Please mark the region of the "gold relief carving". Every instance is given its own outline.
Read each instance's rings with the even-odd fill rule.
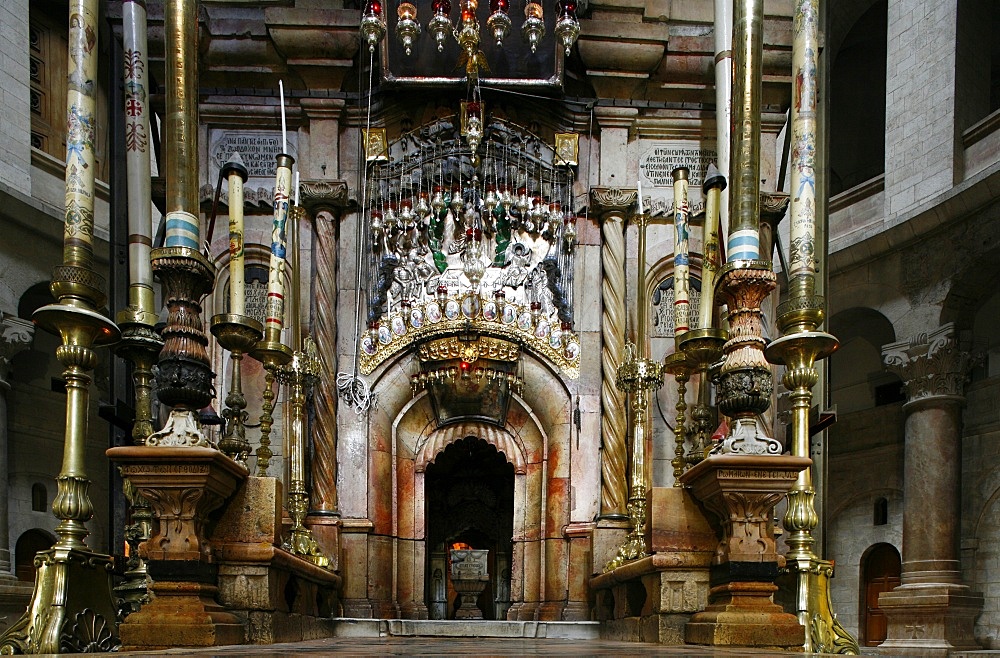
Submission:
[[[481,336],[475,341],[462,341],[456,335],[425,343],[418,348],[418,356],[421,361],[436,361],[460,358],[470,363],[476,362],[480,357],[498,361],[517,361],[520,355],[520,349],[517,344],[489,336]]]
[[[595,187],[591,189],[591,200],[597,210],[610,211],[624,211],[636,203],[638,196],[636,189],[625,189],[613,187]]]
[[[539,339],[530,328],[523,329],[515,325],[506,325],[499,321],[476,320],[470,323],[464,318],[453,320],[442,320],[436,324],[422,327],[418,329],[408,328],[407,332],[400,336],[390,331],[390,340],[386,343],[379,342],[369,353],[363,346],[360,355],[360,372],[366,375],[371,373],[384,361],[420,342],[449,337],[457,343],[456,335],[470,332],[480,334],[479,356],[502,361],[518,360],[502,345],[525,345],[552,362],[570,379],[578,379],[580,371],[580,342],[576,334],[569,332],[569,338],[558,347],[554,347],[548,336]],[[457,351],[451,354],[437,351],[443,356],[434,356],[428,351],[428,358],[421,356],[421,360],[445,360],[461,357]],[[496,340],[495,348],[487,339]],[[573,347],[562,348],[562,344]],[[484,349],[483,344],[492,346]]]

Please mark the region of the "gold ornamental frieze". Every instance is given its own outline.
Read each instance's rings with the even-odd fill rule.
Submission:
[[[408,319],[393,314],[388,323],[381,323],[362,335],[360,354],[360,371],[368,375],[390,358],[421,342],[417,356],[423,361],[464,358],[463,350],[469,347],[457,338],[463,334],[474,334],[479,336],[477,357],[501,361],[517,361],[522,346],[547,359],[571,380],[579,377],[581,348],[580,339],[574,332],[550,325],[545,319],[533,316],[530,310],[515,304],[506,304],[497,310],[493,300],[480,304],[463,302],[449,297],[442,312],[437,300],[426,303],[425,307],[411,309]],[[466,295],[467,300],[474,297],[478,300],[478,296]]]

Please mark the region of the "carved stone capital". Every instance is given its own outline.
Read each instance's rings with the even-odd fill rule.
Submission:
[[[592,209],[602,222],[606,219],[614,217],[623,218],[637,202],[637,190],[633,188],[601,187],[593,187],[590,191]]]
[[[958,344],[954,323],[949,323],[933,331],[920,334],[910,339],[885,345],[882,349],[883,361],[887,369],[899,375],[903,380],[908,403],[935,397],[963,397],[965,384],[972,368],[982,359],[982,355],[963,348]]]
[[[8,314],[4,314],[0,320],[0,390],[4,390],[7,386],[7,381],[9,373],[11,360],[14,355],[30,347],[33,339],[34,325],[30,320],[24,320]]]
[[[339,217],[342,213],[340,212],[349,205],[347,182],[338,180],[306,180],[299,183],[300,201],[311,217],[315,217],[319,211],[326,210]]]

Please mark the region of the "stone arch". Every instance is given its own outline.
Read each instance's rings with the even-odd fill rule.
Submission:
[[[982,593],[985,598],[984,608],[977,618],[975,626],[975,637],[984,649],[1000,649],[1000,607],[995,603],[1000,595],[1000,578],[993,567],[1000,558],[1000,526],[995,522],[1000,511],[1000,475],[991,474],[974,483],[977,490],[990,492],[975,521],[972,536],[975,548],[971,561],[971,572],[967,572],[966,577],[973,589]]]
[[[35,579],[34,557],[40,551],[48,550],[56,542],[56,537],[47,530],[39,528],[33,528],[24,532],[19,536],[15,545],[14,563],[16,576],[19,580],[31,582]]]
[[[510,620],[562,619],[568,587],[568,541],[563,532],[570,522],[570,487],[573,448],[571,438],[572,395],[552,364],[526,351],[520,360],[526,387],[520,396],[512,395],[505,427],[484,431],[496,441],[505,444],[515,455],[503,452],[515,467],[515,488],[515,521]],[[372,386],[380,404],[369,414],[367,426],[367,510],[372,526],[369,544],[370,565],[379,564],[378,571],[369,571],[368,593],[375,616],[424,617],[427,613],[423,600],[426,552],[423,485],[424,471],[416,467],[419,455],[424,466],[437,454],[426,445],[444,447],[450,438],[458,438],[458,430],[438,430],[429,398],[423,393],[413,397],[409,377],[417,368],[415,356],[411,350],[382,365]],[[386,558],[394,553],[395,559],[375,559],[374,553]]]
[[[478,421],[466,421],[433,430],[428,436],[423,436],[418,445],[418,452],[414,461],[414,471],[425,472],[427,467],[448,445],[468,436],[476,436],[497,448],[498,452],[503,453],[518,474],[524,474],[526,470],[524,451],[520,438],[504,428]]]
[[[883,365],[881,353],[882,346],[895,341],[896,337],[892,323],[880,312],[872,308],[857,306],[840,311],[831,318],[828,324],[830,332],[840,340],[840,348],[830,358],[831,396],[842,414],[873,408],[880,403],[879,396],[884,396],[889,388],[900,382],[899,377],[886,371]]]

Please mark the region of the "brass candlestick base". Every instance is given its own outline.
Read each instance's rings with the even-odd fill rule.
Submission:
[[[231,352],[232,366],[232,374],[230,390],[226,397],[222,415],[226,422],[224,434],[219,443],[219,449],[226,455],[245,466],[251,449],[246,437],[245,424],[248,418],[246,410],[247,403],[241,388],[241,372],[243,356],[257,345],[263,336],[263,326],[251,317],[235,314],[218,314],[211,319],[211,331],[223,348]]]
[[[644,556],[649,551],[646,537],[647,513],[647,493],[645,451],[646,419],[649,392],[658,389],[663,380],[663,364],[638,357],[635,344],[630,343],[625,346],[623,362],[618,370],[616,384],[620,391],[631,394],[631,404],[633,415],[632,471],[630,493],[627,509],[630,525],[630,531],[623,544],[619,547],[616,557],[607,563],[604,571],[610,571],[628,562]]]
[[[321,364],[312,339],[307,337],[304,350],[294,352],[291,362],[278,368],[277,375],[279,380],[290,386],[292,407],[290,471],[291,475],[287,507],[293,523],[289,536],[283,543],[284,549],[326,569],[330,566],[330,559],[323,554],[311,531],[303,524],[309,509],[310,498],[305,477],[307,447],[306,442],[305,393],[318,382],[321,371]]]
[[[33,318],[37,325],[63,338],[55,354],[63,366],[67,393],[65,443],[62,467],[57,479],[58,492],[52,506],[53,514],[61,521],[56,529],[57,540],[52,549],[38,553],[35,559],[37,570],[32,598],[26,613],[0,637],[0,653],[54,653],[96,650],[111,651],[119,645],[116,624],[116,608],[111,588],[112,557],[89,551],[84,541],[89,532],[84,523],[94,516],[88,491],[91,482],[84,469],[90,374],[98,362],[93,347],[112,344],[120,339],[120,331],[114,323],[78,300],[70,299],[71,303],[54,304],[37,309]],[[56,281],[52,290],[72,288],[72,282]]]
[[[155,314],[130,307],[118,314],[117,321],[122,333],[122,340],[115,348],[115,353],[133,363],[133,381],[135,393],[135,418],[132,431],[133,445],[143,445],[148,437],[154,432],[152,413],[152,388],[153,374],[152,369],[165,342],[156,332],[154,328],[157,319]]]
[[[262,414],[260,419],[261,433],[260,444],[256,452],[258,477],[266,477],[270,460],[273,456],[270,446],[270,434],[273,423],[273,414],[275,394],[273,388],[277,368],[288,363],[292,358],[292,349],[275,339],[259,342],[250,353],[251,357],[261,362],[265,369],[265,388],[263,394]]]
[[[786,556],[786,568],[795,578],[795,604],[799,620],[807,629],[804,649],[809,652],[825,652],[858,655],[859,645],[833,614],[829,586],[833,573],[833,563],[820,559],[815,552],[812,532],[819,522],[814,505],[815,492],[810,470],[805,468],[788,494],[788,507],[782,524],[791,532],[786,540],[789,550]],[[793,432],[792,451],[796,457],[808,457],[809,445],[808,417],[813,387],[819,378],[815,362],[833,353],[839,345],[837,339],[829,334],[810,330],[821,320],[821,310],[809,315],[807,305],[822,309],[822,298],[819,303],[793,305],[792,310],[778,316],[792,332],[776,340],[767,347],[766,354],[770,362],[786,367],[782,382],[791,391]]]
[[[728,334],[720,329],[708,327],[689,331],[678,337],[678,347],[686,356],[691,368],[699,373],[700,377],[698,400],[692,411],[692,441],[685,459],[690,466],[699,462],[705,457],[710,447],[710,438],[714,429],[712,410],[710,404],[710,394],[709,371],[712,365],[716,364],[722,356],[724,346],[728,339]]]
[[[691,368],[686,354],[681,351],[677,351],[666,356],[664,360],[664,368],[667,373],[673,375],[677,384],[678,400],[676,407],[677,412],[674,429],[675,441],[674,458],[670,461],[673,468],[674,486],[681,487],[680,475],[684,472],[687,462],[685,458],[685,444],[688,432],[686,425],[686,413],[687,405],[685,400],[686,384],[690,376]]]

